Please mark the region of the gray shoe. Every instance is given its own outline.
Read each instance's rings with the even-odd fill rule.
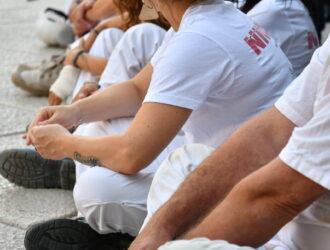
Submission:
[[[127,234],[116,233],[104,234],[100,234],[95,231],[86,223],[79,219],[75,220],[69,219],[55,219],[30,226],[26,233],[24,241],[25,248],[28,250],[72,250],[76,249],[83,250],[124,250],[128,249],[131,243],[135,238]]]
[[[36,96],[48,96],[49,90],[51,86],[55,81],[59,75],[63,67],[63,63],[65,59],[65,54],[61,55],[53,55],[48,59],[43,61],[37,66],[32,66],[25,64],[20,64],[17,69],[12,75],[12,81],[16,86],[21,88],[27,91]]]
[[[0,174],[11,182],[27,188],[59,188],[72,190],[75,183],[75,165],[72,159],[57,160],[45,159],[36,151],[28,149],[12,149],[10,150],[6,150],[0,153]]]

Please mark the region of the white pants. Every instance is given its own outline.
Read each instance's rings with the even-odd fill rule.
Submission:
[[[228,243],[228,242],[221,240],[210,240],[206,238],[195,238],[197,239],[189,240],[180,240],[169,242],[162,246],[157,249],[162,250],[253,250],[253,248],[249,247],[243,247]]]
[[[102,89],[112,84],[114,84],[131,79],[148,63],[163,41],[165,34],[165,30],[153,24],[147,23],[136,25],[127,30],[125,33],[118,29],[114,28],[106,29],[99,34],[90,51],[90,55],[109,59],[105,69],[100,79],[99,84]],[[96,77],[88,72],[82,71],[78,79],[75,89],[73,93],[73,97],[76,95],[86,81],[92,80]],[[78,45],[76,41],[71,47],[75,47]]]
[[[149,191],[147,202],[148,213],[146,218],[144,222],[144,226],[148,222],[152,215],[169,199],[179,186],[194,169],[208,156],[215,150],[211,147],[200,144],[191,144],[179,148],[169,154],[167,158],[162,163],[156,173]]]
[[[92,168],[75,161],[77,178],[74,190],[74,197],[75,203],[80,215],[84,216],[91,227],[100,233],[122,232],[137,236],[146,215],[146,202],[148,193],[153,176],[161,163],[170,152],[184,143],[183,137],[178,135],[170,144],[149,166],[135,175],[124,175],[102,167],[96,167]],[[102,75],[101,82],[103,88],[110,84],[113,84],[130,79],[146,65],[162,41],[165,31],[152,24],[142,24],[129,29],[122,37],[113,51],[111,55],[105,71]],[[133,118],[122,118],[109,121],[104,121],[80,125],[75,134],[83,136],[90,136],[97,137],[124,133],[130,124]]]

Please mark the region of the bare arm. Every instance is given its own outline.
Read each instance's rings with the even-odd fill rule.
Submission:
[[[154,160],[160,152],[164,149],[177,133],[188,118],[191,112],[191,110],[170,105],[155,103],[146,103],[141,106],[142,101],[149,85],[152,69],[149,65],[133,79],[134,80],[114,85],[98,93],[77,102],[71,105],[59,107],[49,107],[39,114],[29,130],[28,137],[28,142],[34,144],[40,154],[46,158],[59,159],[66,157],[70,157],[88,165],[101,165],[115,171],[127,174],[134,174],[145,167]],[[136,115],[131,125],[123,135],[108,136],[95,138],[91,137],[83,137],[71,135],[62,127],[58,125],[48,125],[51,124],[60,124],[66,127],[76,125],[78,120],[82,123],[114,118],[131,116]]]
[[[85,123],[90,122],[110,119],[115,118],[134,116],[138,111],[147,92],[151,79],[152,71],[153,71],[152,67],[149,63],[146,67],[131,80],[117,84],[112,85],[103,90],[72,105],[81,111],[79,115],[79,119],[81,123]]]
[[[69,134],[64,128],[58,125],[34,126],[31,131],[31,139],[40,154],[44,157],[54,159],[61,159],[67,157],[72,158],[84,164],[92,166],[100,165],[108,168],[114,171],[126,174],[135,174],[149,165],[170,142],[178,132],[190,115],[191,110],[170,105],[154,103],[145,103],[138,112],[129,128],[124,134],[100,137],[82,137]]]
[[[108,60],[108,59],[90,55],[91,54],[84,53],[78,58],[77,62],[77,66],[81,69],[91,73],[98,76],[102,74],[107,64]]]
[[[99,0],[95,1],[91,0],[84,0],[79,4],[71,6],[69,13],[69,18],[73,26],[73,30],[76,36],[80,37],[87,32],[93,27],[100,21],[111,16],[111,15],[115,14],[116,10],[112,0]]]
[[[188,239],[199,237],[206,237],[210,239],[223,239],[233,243],[257,247],[265,243],[283,226],[297,215],[328,190],[302,175],[289,167],[278,158],[277,158],[266,166],[244,179],[235,187],[224,201],[217,207],[194,229],[184,237]]]
[[[131,249],[155,249],[167,241],[176,238],[188,230],[208,213],[218,202],[222,201],[235,184],[243,178],[273,159],[277,155],[287,142],[295,126],[274,107],[253,119],[239,129],[216,151],[201,164],[186,180],[179,188],[167,203],[156,212],[144,229],[132,245]]]
[[[27,135],[25,136],[27,145],[31,145],[31,129],[36,126],[40,125],[57,124],[61,125],[66,128],[71,128],[83,123],[105,120],[115,118],[134,116],[139,109],[149,86],[153,69],[151,65],[149,64],[131,80],[113,85],[88,97],[78,101],[70,105],[46,107],[39,110],[34,120],[30,125]]]
[[[170,105],[154,103],[144,103],[136,115],[132,123],[126,132],[121,135],[101,137],[96,138],[88,137],[68,136],[64,144],[66,145],[64,149],[66,156],[87,164],[89,163],[83,161],[92,159],[97,165],[101,165],[114,171],[126,174],[135,174],[150,164],[170,142],[178,132],[190,115],[191,110]]]
[[[125,21],[125,13],[124,16],[120,15],[116,15],[101,22],[93,28],[98,32],[90,32],[88,37],[87,38],[84,43],[84,49],[88,52],[91,48],[93,44],[97,37],[98,33],[99,33],[106,29],[111,28],[116,28],[124,30],[126,22]]]
[[[113,15],[116,13],[116,8],[112,0],[96,0],[91,9],[88,10],[85,15],[86,18],[91,21],[100,21]]]

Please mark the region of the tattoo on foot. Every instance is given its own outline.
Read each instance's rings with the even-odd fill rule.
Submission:
[[[91,156],[86,156],[88,157],[83,156],[79,153],[78,152],[74,152],[74,159],[81,163],[82,163],[89,166],[101,166],[101,163],[99,159],[95,157]]]

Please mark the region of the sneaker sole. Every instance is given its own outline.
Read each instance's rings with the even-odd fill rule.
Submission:
[[[56,219],[34,225],[28,229],[25,236],[24,243],[26,250],[73,250],[77,249],[82,250],[122,250],[127,249],[129,245],[124,247],[111,244],[118,240],[118,234],[123,238],[129,240],[130,243],[134,238],[128,235],[123,235],[118,233],[105,235],[97,234],[88,224],[74,220],[66,219]]]
[[[49,92],[49,90],[40,90],[32,88],[27,85],[26,84],[19,74],[20,73],[16,72],[12,74],[11,79],[15,86],[16,86],[26,91],[27,91],[36,96],[48,96]]]
[[[72,162],[66,161],[61,161],[46,159],[42,158],[39,153],[33,150],[28,150],[24,149],[20,150],[15,149],[13,150],[7,150],[2,152],[0,156],[0,174],[11,182],[23,187],[30,188],[54,188],[73,189],[75,182],[75,169],[72,165]]]

